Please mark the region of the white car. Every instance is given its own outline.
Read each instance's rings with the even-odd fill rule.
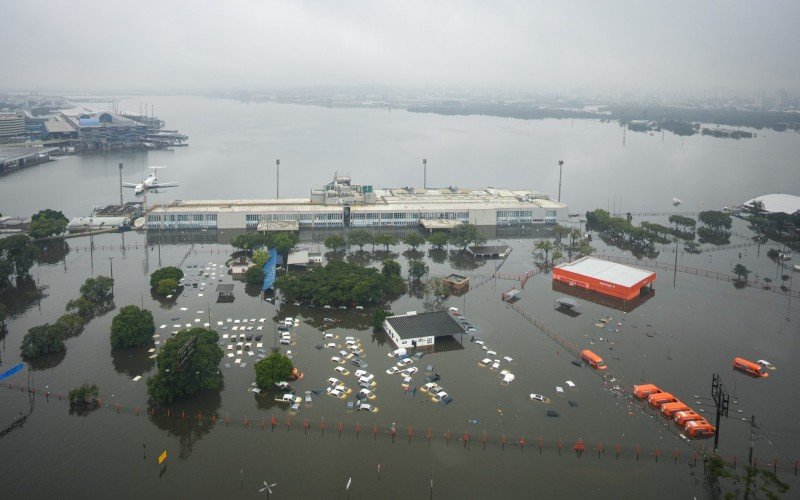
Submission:
[[[341,383],[341,381],[339,379],[332,377],[327,380],[329,384],[329,385],[333,386],[340,385]]]
[[[327,387],[326,393],[331,396],[338,397],[342,397],[343,393],[339,390],[334,388],[329,387],[328,389]]]
[[[411,375],[417,372],[418,370],[418,368],[412,366],[402,371],[406,374],[409,375]]]
[[[332,343],[328,343],[324,346],[327,348],[335,348],[338,346],[335,343],[331,342]]]
[[[433,400],[437,402],[442,400],[445,397],[449,395],[444,391],[438,391],[432,398]]]
[[[355,375],[358,377],[362,377],[368,374],[369,373],[365,370],[360,369],[355,371]]]
[[[358,392],[369,398],[370,397],[373,395],[372,391],[368,389],[364,388],[363,388]]]
[[[393,366],[386,370],[386,372],[387,374],[392,375],[397,373],[400,371],[398,367],[394,366]]]
[[[756,362],[766,368],[770,369],[774,369],[773,365],[769,362],[765,360],[761,359]]]
[[[334,357],[331,357],[331,361],[338,363],[342,363],[343,361],[340,357],[336,356],[332,356]]]
[[[361,411],[373,412],[374,411],[374,407],[370,404],[366,403],[360,403],[358,406],[358,410]]]
[[[348,351],[344,350],[340,350],[339,352],[340,356],[345,357],[349,354]]]
[[[280,344],[285,345],[289,345],[291,344],[291,340],[290,339],[282,338],[279,342]]]
[[[374,378],[374,375],[370,374],[369,374],[359,377],[359,382],[367,383],[367,384],[371,383]]]
[[[284,381],[278,381],[280,382],[275,382],[275,386],[279,389],[284,390],[289,388],[290,386],[288,382]]]
[[[331,333],[327,333],[327,331],[323,336],[324,339],[330,339],[334,337],[335,336]]]
[[[413,360],[409,358],[406,358],[401,360],[397,363],[398,368],[399,367],[404,367],[414,362],[413,361]]]
[[[420,389],[426,392],[430,390],[435,387],[436,387],[436,383],[434,382],[424,384]]]
[[[276,401],[280,402],[291,403],[299,402],[303,399],[290,393],[286,393],[276,397],[275,400]]]
[[[336,368],[335,366],[335,371],[336,371],[341,374],[346,375],[350,373],[345,368],[341,366],[337,366]]]
[[[529,395],[529,399],[533,401],[545,402],[545,397],[542,395],[533,393]]]

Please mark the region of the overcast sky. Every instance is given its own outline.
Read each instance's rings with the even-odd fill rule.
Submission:
[[[155,90],[369,84],[412,86],[514,87],[535,91],[605,90],[704,91],[716,87],[741,91],[786,89],[793,92],[800,88],[800,0],[738,1],[500,1],[341,1],[172,1],[0,0],[0,88],[7,90]]]

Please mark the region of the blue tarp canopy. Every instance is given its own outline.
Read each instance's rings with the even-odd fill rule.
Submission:
[[[266,290],[270,289],[273,285],[275,281],[276,277],[276,266],[278,258],[277,252],[274,248],[269,250],[270,257],[267,261],[263,266],[264,275],[264,279],[263,283],[262,290]]]

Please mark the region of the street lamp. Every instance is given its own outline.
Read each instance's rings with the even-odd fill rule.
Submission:
[[[556,201],[560,202],[561,196],[562,173],[563,169],[563,164],[564,164],[563,160],[559,160],[558,164],[559,166],[559,179],[558,196],[558,200]]]
[[[423,162],[424,175],[424,179],[423,186],[426,191],[427,189],[427,159],[423,157],[422,164]]]
[[[276,199],[280,199],[279,192],[279,185],[280,163],[280,159],[276,159]]]

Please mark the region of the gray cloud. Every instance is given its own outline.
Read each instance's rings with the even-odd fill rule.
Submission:
[[[789,0],[764,2],[742,1],[599,2],[425,1],[366,2],[356,1],[270,1],[182,2],[141,0],[136,2],[11,0],[0,5],[0,47],[4,47],[0,87],[8,89],[151,89],[341,85],[351,84],[501,86],[550,91],[568,91],[573,88],[678,90],[720,87],[738,90],[798,88],[800,69],[798,62],[800,2]]]

